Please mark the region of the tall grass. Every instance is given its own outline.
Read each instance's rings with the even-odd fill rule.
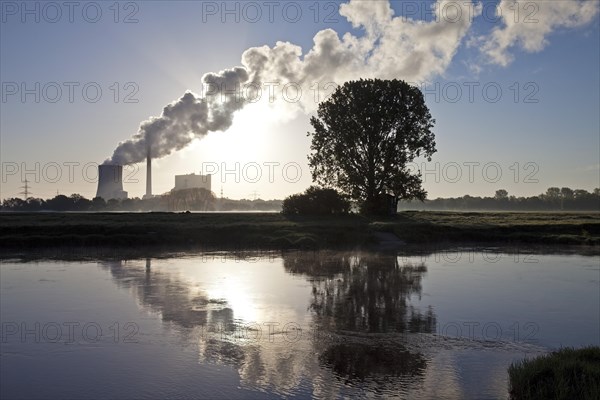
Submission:
[[[588,400],[600,400],[600,347],[593,346],[579,349],[565,348],[547,355],[541,356],[534,359],[513,363],[508,370],[510,382],[510,397],[514,400],[542,400],[557,399],[572,400],[577,399]]]

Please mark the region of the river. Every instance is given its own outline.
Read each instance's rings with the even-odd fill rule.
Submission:
[[[465,248],[452,250],[393,253],[324,251],[180,253],[146,258],[120,256],[63,260],[43,258],[5,259],[0,263],[0,305],[2,328],[0,359],[1,398],[97,399],[102,398],[312,398],[366,397],[422,399],[505,398],[509,395],[507,369],[510,363],[566,346],[600,345],[600,269],[598,256]]]

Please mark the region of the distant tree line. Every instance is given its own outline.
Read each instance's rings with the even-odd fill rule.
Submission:
[[[475,197],[467,195],[455,198],[439,198],[431,200],[419,201],[401,201],[398,206],[399,210],[499,210],[522,211],[600,211],[600,189],[596,188],[592,193],[581,189],[573,190],[567,187],[560,188],[556,187],[551,187],[544,193],[537,196],[523,197],[509,196],[508,192],[503,189],[497,190],[493,197]]]
[[[156,211],[175,212],[190,211],[282,211],[286,214],[344,214],[350,212],[352,204],[347,197],[334,190],[320,188],[312,186],[303,193],[290,196],[284,201],[279,200],[219,199],[211,192],[205,189],[190,189],[174,191],[148,199],[133,198],[120,200],[112,199],[106,201],[102,198],[97,197],[91,200],[76,193],[70,196],[58,195],[50,199],[32,198],[25,199],[17,198],[4,199],[0,207],[0,211],[15,211],[26,212],[49,211],[93,212],[110,211],[141,212]],[[476,197],[467,195],[455,198],[440,198],[422,201],[416,200],[399,202],[398,210],[490,210],[525,211],[600,211],[600,189],[596,188],[593,192],[577,189],[551,187],[544,193],[537,196],[527,197],[510,196],[506,190],[498,189],[493,197]]]
[[[32,198],[25,199],[17,198],[9,198],[2,201],[0,211],[16,211],[25,212],[48,211],[92,212],[111,211],[127,211],[131,212],[146,211],[170,211],[174,212],[189,211],[281,211],[282,200],[246,200],[218,199],[211,191],[201,189],[189,189],[174,191],[148,199],[132,198],[119,200],[111,198],[107,201],[100,197],[88,199],[78,194],[73,194],[69,196],[58,195],[50,199]]]

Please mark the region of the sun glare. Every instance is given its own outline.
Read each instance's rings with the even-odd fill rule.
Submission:
[[[232,126],[225,131],[208,133],[205,137],[194,141],[193,144],[181,150],[178,154],[185,163],[191,160],[203,160],[200,162],[225,162],[229,163],[240,162],[259,162],[268,156],[270,150],[268,137],[277,119],[273,114],[268,105],[258,103],[249,105],[235,114]]]
[[[259,310],[257,308],[253,299],[248,294],[249,292],[247,287],[240,281],[230,276],[217,287],[214,287],[208,291],[209,299],[222,300],[226,301],[227,307],[232,309],[234,319],[243,321],[247,323],[255,322],[260,320]]]

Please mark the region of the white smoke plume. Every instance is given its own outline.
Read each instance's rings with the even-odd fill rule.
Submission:
[[[231,126],[234,112],[242,107],[244,103],[232,95],[225,93],[217,97],[215,89],[214,96],[201,97],[188,91],[181,98],[165,107],[160,117],[153,117],[141,123],[138,133],[129,140],[119,143],[111,158],[105,161],[105,164],[111,164],[124,165],[144,161],[149,154],[152,158],[161,158],[188,145],[195,138],[203,137],[210,131],[225,130]],[[212,88],[225,88],[235,87],[248,82],[248,74],[245,68],[237,67],[232,69],[219,72],[207,74],[203,77],[203,82]]]

